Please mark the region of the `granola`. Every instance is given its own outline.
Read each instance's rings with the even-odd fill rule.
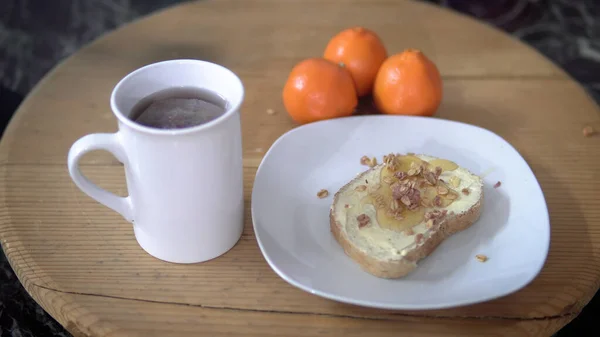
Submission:
[[[362,215],[357,216],[358,226],[360,228],[362,228],[368,225],[368,223],[369,225],[371,220],[369,216],[365,214],[360,214]]]
[[[397,169],[397,164],[396,155],[392,153],[389,154],[384,156],[383,159],[384,162],[387,167],[390,171],[395,172]]]
[[[422,175],[424,176],[424,177],[428,183],[432,185],[436,185],[438,180],[438,178],[434,172],[428,171]]]
[[[587,126],[585,127],[584,127],[582,132],[583,132],[584,137],[589,137],[595,134],[596,132],[591,126]]]
[[[371,168],[377,165],[377,160],[375,157],[369,158],[369,157],[365,155],[366,156],[361,157],[360,162],[363,166],[364,165],[371,167]]]
[[[444,218],[448,213],[447,214],[447,210],[431,210],[433,211],[429,211],[424,214],[424,218],[426,221],[432,219],[436,220],[440,220]]]
[[[399,171],[400,172],[395,172],[394,176],[399,180],[403,180],[407,178],[408,176],[409,175],[405,172]]]
[[[320,199],[326,198],[329,194],[329,193],[326,189],[322,189],[317,193],[317,197],[322,198]]]
[[[422,241],[423,243],[424,235],[421,233],[420,233],[415,236],[415,243],[420,244]]]

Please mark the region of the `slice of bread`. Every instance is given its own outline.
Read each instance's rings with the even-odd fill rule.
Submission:
[[[483,182],[481,178],[450,161],[425,155],[405,155],[391,154],[384,157],[384,163],[373,167],[362,173],[343,187],[335,194],[330,212],[330,230],[337,241],[343,248],[345,253],[370,274],[383,278],[401,278],[416,269],[418,261],[430,255],[441,242],[453,234],[469,227],[480,217],[483,200]]]

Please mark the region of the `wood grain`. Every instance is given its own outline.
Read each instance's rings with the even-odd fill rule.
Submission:
[[[588,124],[600,129],[599,109],[578,84],[572,81],[564,72],[526,46],[481,23],[426,4],[391,0],[345,1],[260,0],[256,1],[203,1],[175,7],[129,25],[90,44],[53,70],[35,89],[17,111],[0,145],[0,241],[21,282],[37,301],[76,336],[179,336],[201,332],[207,335],[371,335],[377,326],[380,335],[391,335],[401,331],[413,336],[548,336],[576,316],[598,288],[600,280],[600,162],[600,137],[583,138],[582,127]],[[421,48],[436,61],[444,78],[444,99],[437,118],[458,120],[490,129],[509,141],[527,160],[540,182],[550,210],[552,230],[550,254],[542,272],[529,286],[514,294],[486,303],[446,310],[408,312],[369,309],[326,300],[300,291],[280,279],[268,266],[257,247],[250,217],[250,194],[256,170],[266,150],[279,136],[295,127],[283,109],[279,92],[292,65],[303,58],[320,54],[329,37],[346,26],[361,24],[379,32],[391,52],[410,47]],[[162,59],[195,57],[223,64],[239,74],[247,90],[242,112],[244,144],[246,223],[241,241],[221,258],[198,265],[176,265],[158,261],[142,251],[134,239],[131,226],[115,213],[93,201],[76,188],[65,169],[68,148],[77,138],[92,132],[114,132],[117,126],[108,106],[109,93],[120,78],[137,67]],[[122,165],[105,152],[86,155],[82,171],[101,186],[122,195],[127,195]],[[275,109],[276,115],[267,115],[266,109]]]
[[[337,315],[301,314],[286,312],[266,312],[251,310],[219,309],[197,306],[183,306],[175,304],[125,300],[120,299],[58,292],[34,286],[31,291],[40,301],[41,306],[52,308],[57,314],[57,319],[71,331],[75,337],[83,336],[140,337],[176,337],[204,335],[209,336],[306,336],[396,336],[400,335],[415,336],[456,336],[458,330],[461,337],[484,337],[501,336],[522,337],[534,335],[547,335],[547,331],[554,331],[572,319],[573,315],[542,320],[528,321],[505,319],[496,319],[484,320],[472,318],[451,319],[445,318],[400,316],[394,320],[345,317]],[[97,320],[102,316],[105,320]]]

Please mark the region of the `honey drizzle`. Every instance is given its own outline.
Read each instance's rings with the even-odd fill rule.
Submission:
[[[459,194],[442,181],[438,181],[436,187],[425,182],[421,175],[405,178],[411,181],[415,181],[415,187],[421,194],[422,204],[417,208],[413,210],[409,210],[404,204],[400,203],[401,211],[392,212],[390,206],[393,200],[391,185],[395,182],[400,181],[393,175],[397,172],[407,172],[416,165],[423,166],[427,169],[431,169],[437,167],[441,167],[443,171],[452,171],[459,167],[454,163],[450,161],[442,159],[436,159],[429,162],[424,161],[417,157],[412,155],[396,156],[394,168],[395,172],[388,169],[388,165],[382,168],[379,185],[382,186],[365,197],[360,202],[364,204],[372,204],[376,209],[377,222],[381,228],[402,232],[415,226],[422,222],[426,211],[436,208],[444,208],[450,205],[457,198]],[[448,194],[444,195],[440,195],[437,189],[439,185],[448,190]],[[441,204],[438,207],[433,204],[435,197],[439,195]],[[391,184],[387,183],[392,180]],[[427,207],[423,206],[425,203]]]

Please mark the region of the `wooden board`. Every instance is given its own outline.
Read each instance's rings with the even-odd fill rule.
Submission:
[[[552,63],[523,44],[490,27],[463,16],[424,3],[389,0],[362,1],[356,0],[289,0],[225,1],[194,2],[160,12],[97,40],[60,64],[35,88],[16,113],[0,145],[0,239],[8,259],[27,290],[52,315],[76,336],[183,336],[188,334],[223,335],[373,335],[376,327],[381,335],[395,335],[400,330],[412,336],[548,336],[573,319],[599,288],[600,273],[600,137],[583,138],[582,128],[588,124],[600,130],[600,111],[583,89]],[[252,228],[249,207],[253,179],[263,154],[278,137],[295,126],[283,109],[280,90],[291,67],[302,58],[320,55],[329,37],[345,27],[362,24],[380,33],[391,54],[410,47],[423,49],[438,65],[443,76],[445,96],[438,117],[479,125],[497,133],[514,145],[530,164],[542,186],[550,211],[552,230],[549,258],[539,277],[521,291],[490,302],[446,310],[408,312],[369,309],[326,300],[298,290],[280,279],[269,267],[258,249]],[[220,63],[240,75],[248,92],[242,110],[245,170],[246,224],[242,239],[227,255],[200,265],[177,265],[160,262],[140,250],[130,227],[121,217],[87,197],[72,184],[65,165],[68,148],[76,139],[88,133],[116,131],[116,123],[107,104],[111,90],[121,77],[144,64],[172,58],[198,58]],[[94,153],[85,157],[82,170],[98,184],[122,195],[127,194],[122,166],[107,153]],[[267,115],[266,109],[275,109],[276,115]]]

